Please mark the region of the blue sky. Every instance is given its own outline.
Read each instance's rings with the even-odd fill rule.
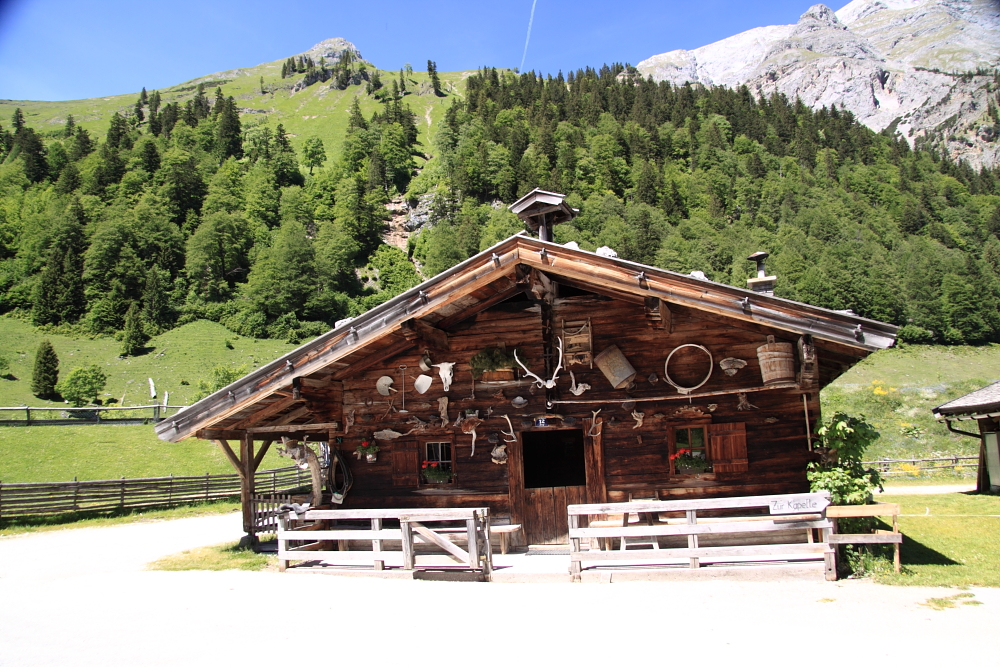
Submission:
[[[0,98],[51,100],[87,98],[164,87],[213,72],[275,60],[299,53],[325,38],[344,37],[357,45],[364,57],[383,69],[396,69],[408,62],[416,69],[425,69],[427,58],[437,61],[439,71],[474,69],[479,66],[516,67],[521,61],[532,0],[510,0],[495,3],[436,0],[414,3],[375,0],[360,1],[293,2],[175,0],[171,2],[108,0],[0,0]],[[787,0],[633,0],[626,3],[553,0],[538,0],[524,68],[549,73],[614,62],[634,63],[655,54],[679,48],[695,48],[753,27],[795,22],[812,2]]]

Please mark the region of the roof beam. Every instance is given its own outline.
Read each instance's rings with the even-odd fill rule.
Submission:
[[[339,371],[334,375],[334,380],[341,380],[356,374],[380,362],[402,353],[416,346],[416,342],[404,339],[391,344],[377,351]]]
[[[407,340],[414,341],[418,339],[422,340],[431,348],[442,351],[451,351],[448,334],[444,331],[417,318],[411,318],[401,323],[401,332]]]

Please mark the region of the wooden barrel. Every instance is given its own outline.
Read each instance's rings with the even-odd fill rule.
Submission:
[[[757,354],[760,366],[763,383],[767,385],[781,382],[789,382],[794,381],[796,376],[793,346],[789,343],[776,343],[773,336],[768,335],[768,343],[757,348]]]
[[[621,389],[627,387],[634,378],[637,372],[617,346],[613,345],[604,350],[594,358],[594,362],[602,372],[615,389]]]

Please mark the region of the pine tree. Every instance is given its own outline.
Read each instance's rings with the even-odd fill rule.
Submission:
[[[143,87],[140,94],[139,100],[138,100],[141,105],[145,105],[148,104],[148,95],[145,87]]]
[[[227,99],[217,100],[215,109],[216,117],[215,139],[213,148],[213,152],[220,165],[229,157],[241,158],[243,154],[242,144],[241,125],[234,98],[230,97]],[[221,88],[216,91],[221,95]]]
[[[206,118],[210,112],[210,106],[207,98],[204,93],[204,84],[199,83],[197,88],[193,103],[195,114],[199,120]]]
[[[63,133],[64,138],[68,139],[73,137],[75,130],[75,120],[73,115],[69,114],[65,123]]]
[[[145,118],[142,105],[138,100],[135,105],[133,110],[133,114],[137,119],[140,124],[142,123]]]
[[[168,323],[169,306],[167,293],[164,287],[159,264],[154,264],[147,272],[147,277],[142,297],[142,318],[156,330],[162,330]]]
[[[59,367],[59,360],[53,347],[48,339],[43,339],[36,352],[32,374],[31,387],[31,393],[40,398],[49,398],[55,395],[55,387],[58,381]]]
[[[283,125],[279,123],[275,131],[271,161],[272,167],[279,187],[284,187],[290,185],[300,185],[305,181],[298,169],[298,158],[288,139]]]
[[[133,356],[142,351],[145,344],[148,339],[143,328],[140,311],[136,303],[132,302],[127,312],[124,325],[121,352],[121,356]]]
[[[357,97],[353,97],[352,105],[349,116],[348,132],[353,129],[368,130],[368,124],[361,111]]]
[[[215,95],[214,102],[212,106],[212,116],[216,118],[225,110],[225,99],[221,87],[217,87],[215,90]]]
[[[427,64],[427,70],[430,77],[433,90],[436,96],[443,96],[440,80],[437,72],[436,63],[428,59]]]
[[[158,91],[154,90],[154,91],[149,98],[148,106],[150,115],[151,116],[157,113],[159,109],[161,101],[161,97]]]
[[[120,147],[123,139],[128,130],[124,119],[116,110],[111,117],[106,138],[106,145],[116,149]]]
[[[15,110],[12,116],[11,124],[15,135],[21,131],[25,127],[25,123],[23,114],[19,108],[15,108]]]
[[[281,78],[283,79],[287,78],[288,72],[287,61],[282,64],[281,74]]]
[[[73,138],[69,143],[68,154],[70,160],[75,162],[90,154],[94,149],[94,144],[87,130],[80,126],[77,126],[76,132]]]

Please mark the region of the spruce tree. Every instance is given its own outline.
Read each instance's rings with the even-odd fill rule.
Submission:
[[[164,286],[159,265],[155,264],[147,272],[147,277],[142,297],[143,308],[142,315],[144,320],[157,330],[161,330],[166,326],[168,317],[168,296]]]
[[[123,139],[128,130],[124,118],[115,110],[110,120],[108,131],[106,137],[106,145],[116,149],[120,148]]]
[[[59,361],[53,346],[48,339],[43,339],[36,352],[31,381],[31,393],[40,398],[48,398],[55,395],[55,387],[58,381]]]
[[[140,94],[139,100],[138,100],[140,104],[145,105],[148,103],[148,95],[145,87],[143,87]]]
[[[15,135],[21,131],[24,128],[25,124],[23,113],[21,112],[20,108],[16,108],[12,116],[11,124],[13,128]]]
[[[216,119],[215,137],[213,152],[220,165],[229,157],[241,158],[243,155],[241,125],[234,98],[230,97],[217,102],[213,112],[217,112]],[[216,90],[221,92],[221,88]]]
[[[144,345],[148,338],[145,333],[137,304],[133,302],[130,306],[127,312],[124,325],[121,352],[121,356],[133,356],[142,351]]]
[[[216,87],[214,102],[212,106],[212,116],[216,118],[225,110],[225,98],[221,87]]]
[[[159,111],[159,109],[161,102],[161,97],[158,91],[154,91],[149,98],[148,105],[149,111],[151,116]]]
[[[75,130],[75,120],[73,115],[69,113],[64,127],[63,136],[68,139],[73,137]]]
[[[298,169],[298,159],[295,152],[288,139],[283,125],[279,123],[275,131],[271,161],[272,167],[279,187],[284,187],[290,185],[300,185],[305,181]]]
[[[142,105],[138,100],[134,106],[133,113],[137,120],[141,124],[145,118],[143,110]]]
[[[436,96],[443,96],[440,80],[438,75],[435,61],[427,60],[427,70],[430,77],[433,90]]]

